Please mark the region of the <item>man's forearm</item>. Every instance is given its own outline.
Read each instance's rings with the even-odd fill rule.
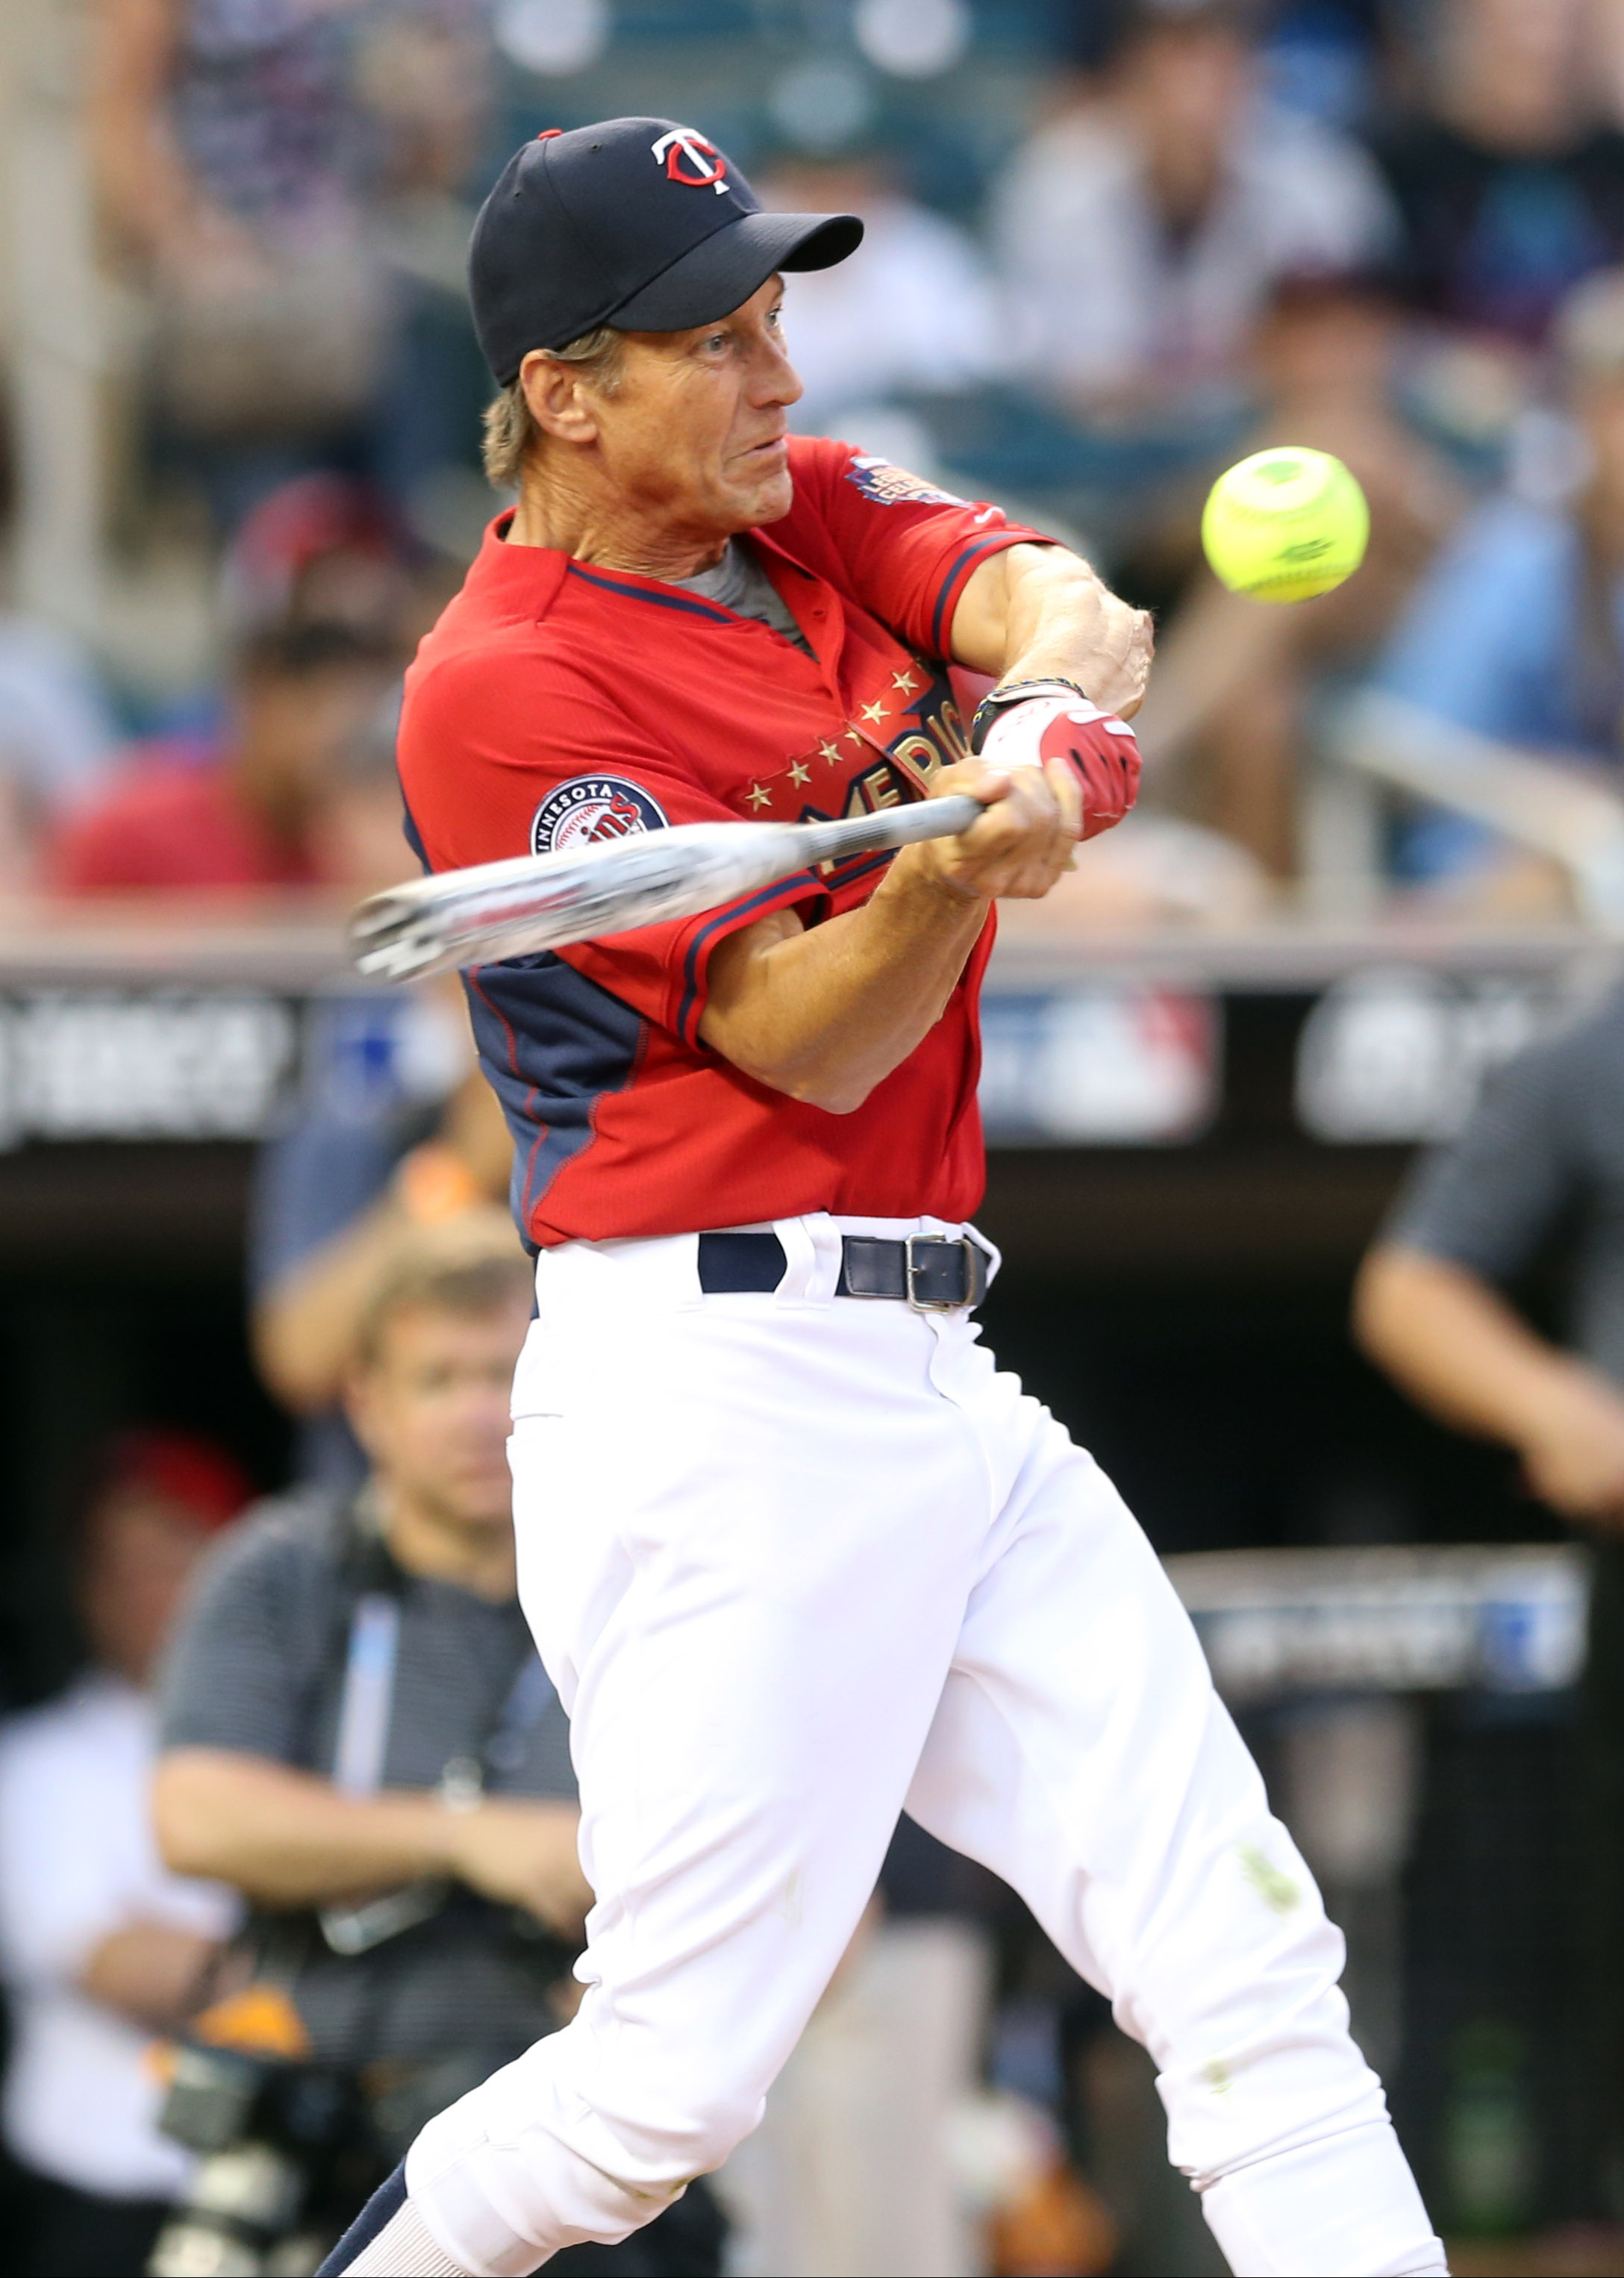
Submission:
[[[324,1779],[253,1756],[221,1750],[179,1749],[162,1758],[153,1781],[154,1821],[163,1857],[174,1870],[226,1882],[262,1904],[289,1907],[315,1904],[450,1870],[454,1819],[431,1794],[389,1793],[369,1798],[346,1797]]]
[[[1446,1423],[1507,1443],[1518,1451],[1526,1484],[1553,1510],[1579,1523],[1616,1528],[1624,1523],[1624,1391],[1581,1357],[1559,1350],[1534,1334],[1486,1282],[1445,1260],[1390,1243],[1376,1250],[1361,1271],[1355,1298],[1355,1331],[1366,1351],[1422,1404]]]
[[[1471,1273],[1425,1253],[1391,1244],[1376,1248],[1367,1259],[1356,1284],[1353,1326],[1361,1348],[1422,1405],[1454,1427],[1521,1447],[1539,1430],[1553,1394],[1563,1388],[1578,1365],[1537,1336],[1492,1288]]]
[[[1131,718],[1144,697],[1153,646],[1150,619],[1114,595],[1086,562],[1062,547],[1025,544],[1003,549],[981,564],[968,582],[955,615],[950,644],[956,661],[1003,681],[1056,677],[1079,685],[1102,710]]]
[[[767,948],[739,940],[735,972],[725,944],[713,961],[712,998],[701,1024],[702,1039],[747,1074],[789,1096],[837,1113],[852,1111],[912,1051],[938,1021],[988,917],[988,905],[922,875],[905,849],[867,904],[808,931],[789,921]]]
[[[336,1236],[299,1263],[260,1296],[252,1311],[251,1330],[255,1356],[264,1380],[275,1396],[295,1414],[319,1413],[336,1404],[353,1349],[356,1326],[371,1295],[411,1230],[410,1219],[392,1189]]]
[[[165,113],[169,74],[172,65],[178,11],[174,0],[104,0],[92,50],[87,101],[90,132],[88,138],[103,216],[118,234],[143,256],[155,256],[180,235],[196,214],[199,194],[169,131]]]
[[[911,1052],[941,1017],[997,896],[1040,897],[1068,865],[1082,825],[1081,791],[1069,766],[1056,760],[1043,769],[1004,772],[972,761],[942,772],[936,793],[966,791],[985,803],[986,813],[964,834],[903,848],[867,903],[804,932],[792,913],[775,913],[721,944],[711,960],[708,1002],[699,1027],[702,1040],[754,1080],[831,1112],[850,1112]]]
[[[139,1919],[107,1934],[88,1955],[77,1976],[78,1988],[91,1998],[146,2028],[170,2030],[188,2014],[209,1963],[217,1950],[215,1941],[173,1925]]]

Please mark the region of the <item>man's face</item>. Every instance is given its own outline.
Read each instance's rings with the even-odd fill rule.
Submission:
[[[350,1417],[383,1487],[407,1498],[443,1523],[481,1531],[511,1524],[511,1486],[506,1455],[511,1382],[529,1324],[529,1305],[518,1298],[488,1313],[469,1314],[425,1307],[403,1308],[385,1323],[377,1359],[352,1380],[347,1403]]]
[[[593,401],[605,474],[630,506],[671,530],[726,536],[782,518],[793,500],[786,444],[788,409],[804,392],[786,354],[782,328],[782,279],[774,277],[733,314],[706,326],[679,333],[628,333],[618,387]]]
[[[1149,32],[1124,63],[1128,91],[1147,122],[1163,137],[1177,137],[1190,144],[1189,156],[1214,164],[1222,157],[1243,112],[1251,88],[1251,60],[1247,44],[1232,29],[1219,24],[1170,24]]]
[[[1438,54],[1445,104],[1453,116],[1460,113],[1491,141],[1509,149],[1537,149],[1560,142],[1574,132],[1582,108],[1590,12],[1583,0],[1454,0],[1443,19]]]
[[[347,742],[360,733],[376,709],[389,683],[385,671],[371,664],[344,661],[304,674],[250,673],[234,693],[233,729],[235,764],[253,799],[273,829],[292,837],[302,830],[312,804],[329,779],[337,756]]]
[[[210,1532],[193,1513],[153,1489],[133,1487],[112,1490],[89,1517],[79,1591],[80,1612],[96,1660],[141,1684],[146,1680],[197,1562],[210,1544]]]

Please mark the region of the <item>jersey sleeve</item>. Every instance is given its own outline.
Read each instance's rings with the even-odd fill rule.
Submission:
[[[450,667],[409,680],[400,740],[400,766],[410,833],[430,870],[464,867],[535,852],[537,827],[551,804],[597,779],[624,806],[627,822],[642,829],[742,820],[738,814],[697,780],[676,754],[639,736],[633,723],[605,699],[580,686],[549,694],[542,718],[524,675],[490,674],[477,683],[465,669]],[[729,934],[776,909],[816,903],[823,891],[812,873],[801,873],[698,915],[565,948],[556,953],[571,967],[653,1023],[694,1045],[705,1007],[709,959]]]
[[[1583,1044],[1572,1035],[1526,1051],[1497,1072],[1457,1138],[1422,1158],[1384,1230],[1386,1242],[1437,1257],[1502,1286],[1525,1271],[1578,1190],[1581,1177],[1572,1145],[1575,1118],[1568,1076]]]
[[[954,612],[968,581],[983,561],[1014,544],[1056,542],[1038,529],[1010,522],[998,507],[960,498],[850,445],[825,439],[793,439],[792,461],[797,501],[782,528],[791,539],[800,516],[811,516],[820,524],[839,562],[834,579],[918,654],[947,662]]]

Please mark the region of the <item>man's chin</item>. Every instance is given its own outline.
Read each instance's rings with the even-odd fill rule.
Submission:
[[[472,1536],[493,1535],[511,1525],[511,1481],[458,1482],[446,1495],[446,1512],[452,1523]]]
[[[733,486],[738,511],[735,529],[744,530],[776,522],[788,514],[793,502],[793,479],[787,467],[781,466],[764,471],[751,481],[737,481]]]

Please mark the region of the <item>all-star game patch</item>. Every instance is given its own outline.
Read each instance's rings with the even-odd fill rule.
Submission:
[[[874,502],[888,506],[902,503],[934,503],[963,507],[971,501],[935,486],[875,455],[855,455],[846,471],[846,478]]]
[[[623,778],[605,775],[589,775],[570,779],[555,789],[535,812],[530,832],[530,851],[537,854],[577,851],[588,845],[631,837],[667,827],[667,817],[659,805],[644,789]]]

